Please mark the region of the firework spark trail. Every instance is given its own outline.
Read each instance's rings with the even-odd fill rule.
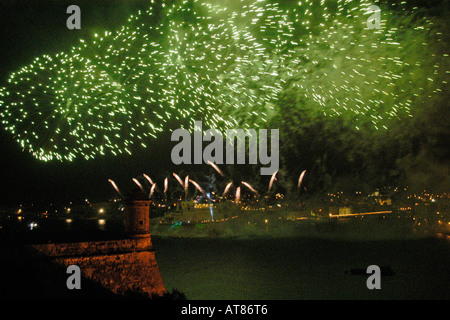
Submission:
[[[165,178],[164,183],[164,193],[166,196],[168,189],[168,178]]]
[[[212,166],[223,178],[224,176],[224,175],[222,171],[220,170],[218,166],[209,160],[208,159],[208,164]]]
[[[154,183],[150,177],[144,173],[143,175],[146,180],[147,178],[148,183],[149,182],[153,187]]]
[[[235,201],[237,204],[240,200],[241,194],[241,187],[239,187],[241,186],[237,187],[236,192]]]
[[[258,193],[249,183],[242,181],[241,183],[251,190],[253,192],[257,194]]]
[[[114,188],[118,193],[119,195],[123,197],[123,196],[116,184],[113,180],[109,179],[108,180]]]
[[[132,178],[132,179],[135,183],[140,189],[142,191],[144,191],[143,187],[139,181],[135,178]]]
[[[154,193],[156,187],[156,183],[154,184],[153,184],[150,191],[149,198],[151,198]]]
[[[225,196],[227,194],[233,183],[231,182],[229,182],[226,186],[222,196]]]
[[[276,176],[278,172],[278,169],[272,176],[270,180],[269,186],[268,189],[269,193],[272,188],[273,184],[276,179]]]
[[[173,173],[173,175],[180,184],[182,188],[185,188],[184,182],[182,180],[177,174]]]
[[[188,193],[189,183],[189,176],[188,174],[185,178],[184,184],[185,194],[185,200],[187,200]]]
[[[189,182],[190,182],[202,193],[204,193],[203,189],[199,186],[199,184],[194,181],[190,179],[189,178]]]
[[[298,188],[300,188],[305,174],[306,172],[306,170],[304,170],[301,174],[298,181]]]

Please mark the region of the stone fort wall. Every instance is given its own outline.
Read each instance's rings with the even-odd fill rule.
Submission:
[[[67,267],[70,265],[77,265],[81,270],[83,276],[101,285],[116,294],[135,293],[147,294],[150,298],[153,295],[162,295],[166,292],[157,263],[150,236],[115,240],[61,243],[38,244],[30,245],[34,250],[50,259],[54,263]]]

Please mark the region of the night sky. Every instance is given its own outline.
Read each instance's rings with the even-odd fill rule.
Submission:
[[[70,163],[62,163],[57,161],[41,162],[19,146],[9,133],[2,129],[0,133],[0,179],[2,183],[0,199],[0,204],[14,204],[22,201],[55,200],[70,201],[84,199],[101,199],[116,196],[107,179],[112,179],[125,190],[133,186],[132,177],[140,176],[144,173],[162,178],[169,172],[182,170],[171,165],[170,152],[173,144],[170,140],[170,132],[165,132],[146,149],[136,152],[131,156],[103,156],[93,160],[78,159]],[[81,38],[90,38],[94,33],[114,29],[123,24],[131,13],[144,8],[146,1],[127,1],[113,0],[91,1],[25,1],[7,0],[0,3],[0,35],[2,42],[0,50],[0,79],[2,86],[10,73],[31,62],[34,57],[44,53],[52,54],[69,48]],[[444,99],[431,113],[415,121],[422,121],[422,125],[415,133],[401,128],[402,136],[396,131],[396,138],[387,142],[372,154],[384,155],[392,149],[394,153],[399,152],[398,145],[405,145],[404,140],[409,142],[403,153],[381,159],[376,165],[387,171],[395,171],[396,158],[423,158],[425,154],[436,160],[432,173],[439,175],[445,174],[444,179],[448,184],[448,131],[445,127],[448,122],[448,104]],[[306,141],[299,141],[301,148],[320,149],[313,151],[307,150],[308,156],[292,154],[293,161],[304,160],[304,164],[296,170],[314,167],[317,174],[329,173],[325,168],[321,173],[317,168],[318,159],[312,159],[311,155],[319,155],[320,166],[326,166],[330,162],[336,165],[336,170],[347,176],[352,175],[352,169],[360,170],[359,174],[364,175],[365,166],[356,169],[348,159],[340,159],[342,154],[330,151],[323,157],[324,140],[335,146],[334,140],[326,136],[321,140],[312,132],[320,133],[323,128],[321,122],[300,132]],[[72,4],[80,5],[82,16],[82,30],[70,30],[66,28],[66,8]],[[346,135],[346,131],[338,131],[334,125],[332,131],[322,131],[331,136],[338,134]],[[425,159],[413,163],[407,168],[423,168],[420,161],[424,163],[432,160]],[[359,138],[356,136],[340,143],[351,145]],[[426,5],[432,7],[434,2],[418,1],[419,5]],[[442,8],[442,1],[436,1],[438,8]]]

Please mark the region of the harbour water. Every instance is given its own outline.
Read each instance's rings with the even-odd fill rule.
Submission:
[[[261,232],[228,236],[209,236],[209,232],[192,238],[191,233],[176,232],[161,236],[153,233],[152,238],[159,267],[166,289],[181,291],[189,300],[218,299],[245,300],[359,299],[450,299],[450,241],[447,237],[437,238],[434,233],[418,233],[408,232],[409,228],[399,226],[398,220],[388,224],[377,220],[366,223],[355,222],[328,229],[310,225],[295,229],[298,234],[281,235],[279,227],[274,228],[275,232],[264,232],[271,229],[261,228]],[[86,237],[109,237],[122,228],[122,224],[111,221],[85,220],[44,220],[33,223],[24,222],[13,228],[3,228],[3,245],[20,240],[24,242],[44,241],[77,241]],[[396,274],[381,276],[381,290],[369,290],[365,284],[369,275],[363,274],[355,275],[346,273],[345,270],[354,268],[366,270],[369,265],[389,266]],[[10,229],[14,231],[9,238],[5,232]]]
[[[157,260],[166,288],[170,290],[174,288],[184,293],[188,299],[261,299],[279,300],[312,299],[450,299],[450,290],[448,284],[450,280],[450,241],[444,239],[428,238],[401,240],[386,240],[366,241],[362,240],[306,239],[301,237],[244,239],[176,238],[160,238],[154,237],[153,242],[157,252]],[[351,275],[344,272],[348,268],[366,268],[373,264],[381,266],[390,266],[396,274],[389,276],[381,276],[381,290],[369,290],[366,285],[368,275]]]

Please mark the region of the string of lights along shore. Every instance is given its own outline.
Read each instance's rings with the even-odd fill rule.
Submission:
[[[19,144],[40,160],[70,161],[78,157],[90,159],[107,154],[132,153],[135,148],[145,148],[162,131],[169,120],[191,123],[201,119],[204,125],[225,130],[229,128],[265,128],[273,116],[280,112],[280,97],[289,95],[299,106],[328,117],[341,117],[356,130],[386,130],[392,121],[413,116],[413,108],[431,102],[447,84],[449,60],[443,32],[432,18],[425,16],[422,9],[403,1],[384,6],[376,1],[323,0],[319,1],[289,1],[277,2],[262,0],[213,1],[203,0],[149,1],[149,9],[135,13],[122,27],[81,40],[70,50],[52,55],[43,54],[10,75],[6,86],[0,89],[0,111],[3,127],[12,133]],[[378,29],[368,28],[369,7],[375,4],[381,7],[381,23]]]

